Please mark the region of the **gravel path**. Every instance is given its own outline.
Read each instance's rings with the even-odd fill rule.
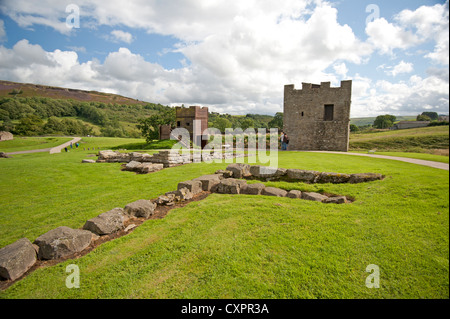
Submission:
[[[52,148],[38,149],[33,150],[21,151],[6,153],[7,155],[24,154],[30,153],[45,152],[50,152],[50,154],[57,153],[61,152],[62,148],[63,150],[65,146],[66,147],[70,146],[70,143],[74,144],[82,139],[79,137],[75,137],[70,141],[58,146]]]
[[[371,157],[378,158],[386,159],[395,160],[411,163],[421,165],[427,166],[431,167],[445,170],[449,170],[449,165],[448,163],[444,163],[432,161],[416,159],[411,158],[401,157],[382,155],[373,154],[357,153],[345,152],[323,151],[309,151],[312,152],[316,152],[327,153],[338,154],[351,155]]]
[[[70,141],[56,147],[50,149],[50,154],[62,152],[60,151],[66,147],[69,147],[71,143],[74,144],[82,139],[79,137],[75,137]]]

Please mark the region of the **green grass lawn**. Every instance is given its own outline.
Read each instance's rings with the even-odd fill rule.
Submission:
[[[8,153],[11,152],[23,151],[30,150],[51,148],[62,144],[71,140],[72,140],[72,137],[14,137],[13,140],[4,141],[0,142],[0,151]]]
[[[335,205],[285,198],[262,196],[213,194],[205,199],[171,211],[163,220],[148,220],[128,235],[101,245],[86,256],[50,267],[38,269],[0,294],[0,298],[449,298],[449,175],[447,171],[396,161],[345,155],[302,152],[279,152],[279,167],[346,173],[372,172],[386,175],[385,180],[361,184],[322,184],[310,185],[302,183],[270,182],[265,184],[282,188],[325,192],[352,196],[357,200],[351,204]],[[197,163],[167,169],[143,176],[120,170],[120,164],[82,164],[81,159],[94,152],[80,149],[68,153],[52,154],[26,154],[0,160],[0,248],[25,236],[32,241],[40,235],[59,226],[82,227],[85,221],[115,207],[120,207],[139,199],[151,199],[176,188],[179,182],[226,168],[227,163],[215,164]],[[80,289],[69,289],[65,287],[66,267],[71,263],[80,267]],[[370,263],[380,266],[380,289],[370,289],[365,286],[366,268]],[[84,138],[85,145],[105,148],[138,141]]]
[[[360,133],[352,133],[350,136],[350,150],[365,150],[376,149],[380,151],[396,151],[407,152],[426,153],[433,149],[449,149],[449,126],[436,126],[434,127],[428,127],[411,129],[397,130],[389,130],[380,132]]]

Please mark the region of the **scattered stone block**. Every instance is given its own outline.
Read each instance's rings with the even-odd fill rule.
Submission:
[[[186,181],[178,183],[177,189],[186,188],[194,195],[195,195],[202,192],[202,182],[199,180],[188,180],[190,181]]]
[[[135,224],[131,224],[127,226],[124,230],[124,232],[127,232],[137,227],[137,225]]]
[[[385,177],[381,174],[377,173],[359,173],[355,174],[351,174],[348,182],[351,183],[360,183],[378,180],[381,180]]]
[[[132,161],[142,162],[142,159],[144,154],[137,152],[130,152],[132,153],[128,153],[128,156],[131,162]]]
[[[262,190],[261,195],[271,196],[284,197],[286,196],[288,192],[285,190],[279,188],[273,187],[266,187]]]
[[[155,209],[157,205],[149,200],[141,199],[126,205],[124,209],[124,213],[131,216],[138,217],[142,217],[147,218],[153,214]]]
[[[180,201],[189,200],[193,198],[193,195],[188,188],[181,188],[175,191],[165,193],[166,196],[174,195],[174,201]]]
[[[315,201],[322,202],[323,202],[328,199],[328,197],[324,195],[318,193],[312,192],[302,192],[302,199]]]
[[[331,183],[336,184],[341,183],[345,183],[349,182],[350,178],[350,174],[336,173],[321,172],[319,176],[317,182],[320,183]]]
[[[286,196],[286,197],[300,199],[302,198],[302,192],[298,190],[292,190],[290,191],[289,191],[287,195]]]
[[[302,182],[311,183],[316,183],[320,175],[320,172],[316,171],[307,170],[295,169],[287,169],[287,177],[292,180],[297,180]]]
[[[142,162],[134,161],[135,160],[131,161],[126,164],[124,169],[128,171],[137,171],[138,167],[142,164],[140,163]]]
[[[144,162],[146,163],[140,163],[142,164],[137,167],[137,172],[141,174],[145,174],[158,171],[163,169],[165,165],[161,164],[157,164],[151,163]]]
[[[240,194],[240,190],[246,183],[246,181],[232,178],[227,178],[229,179],[224,179],[220,181],[220,182],[215,189],[215,192],[225,194]]]
[[[152,162],[153,156],[146,153],[144,154],[143,154],[140,160],[142,162]]]
[[[258,165],[254,165],[250,167],[250,173],[253,177],[260,178],[269,179],[271,180],[278,179],[283,176],[287,174],[287,169],[264,166]]]
[[[122,208],[115,208],[111,210],[91,219],[87,221],[83,227],[83,229],[88,230],[100,236],[113,233],[120,230],[124,227],[124,217]]]
[[[237,163],[231,163],[233,164],[229,164],[226,169],[227,170],[232,172],[232,177],[235,178],[242,178],[251,176],[250,171],[250,166],[249,164]]]
[[[212,174],[210,175],[206,175],[193,179],[193,181],[200,181],[202,184],[202,190],[205,191],[211,191],[212,188],[218,184],[219,184],[221,179],[222,175],[218,174]]]
[[[245,184],[241,187],[240,192],[240,194],[257,195],[261,195],[262,190],[265,188],[265,185],[261,183],[256,183],[254,184]]]
[[[338,196],[334,197],[330,197],[325,200],[324,203],[330,203],[341,204],[348,203],[346,196]]]
[[[42,235],[37,238],[34,243],[39,247],[38,256],[39,259],[46,259],[46,260],[62,258],[84,250],[91,242],[93,234],[90,231],[70,228],[65,226],[61,226]]]
[[[128,154],[121,153],[118,151],[106,150],[102,150],[104,151],[99,151],[98,156],[98,162],[100,161],[104,161],[109,163],[120,162],[128,162],[130,161],[129,156]]]
[[[162,195],[158,197],[158,199],[154,202],[158,205],[162,206],[164,205],[169,206],[173,205],[175,201],[179,201],[181,200],[181,196],[177,197],[173,192],[171,193],[166,193],[166,195]]]
[[[216,174],[220,174],[224,177],[222,178],[231,178],[233,174],[233,172],[228,170],[218,170],[214,173]]]
[[[90,159],[84,159],[83,158],[82,163],[94,163],[97,161]]]
[[[31,242],[26,238],[22,238],[11,244],[4,247],[0,249],[0,277],[7,280],[15,280],[21,276],[29,269],[34,265],[37,259],[36,256],[36,252]]]
[[[153,155],[151,161],[154,163],[158,163],[163,164],[165,168],[184,164],[193,162],[192,161],[191,156],[190,154],[180,154],[178,150],[170,150],[166,151],[159,151],[159,153]]]

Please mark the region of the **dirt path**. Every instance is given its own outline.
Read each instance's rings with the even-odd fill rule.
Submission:
[[[70,141],[56,147],[50,149],[50,154],[62,152],[60,151],[66,147],[69,147],[71,143],[74,144],[82,139],[79,137],[75,137]]]
[[[448,163],[444,163],[432,161],[416,159],[411,158],[401,157],[382,155],[373,154],[357,153],[346,152],[322,151],[309,151],[312,152],[316,152],[327,153],[338,154],[351,155],[371,157],[378,158],[386,159],[395,160],[411,163],[421,165],[427,166],[431,167],[445,170],[449,170],[449,165]]]
[[[79,137],[75,137],[70,141],[58,146],[52,148],[38,149],[33,150],[21,151],[6,153],[7,155],[24,154],[30,153],[45,152],[49,152],[50,154],[62,152],[60,151],[65,147],[71,146],[70,145],[70,143],[74,144],[82,139]]]

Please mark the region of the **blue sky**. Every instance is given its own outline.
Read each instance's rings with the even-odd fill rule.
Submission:
[[[342,0],[338,1],[306,0],[250,0],[232,1],[218,0],[126,1],[112,0],[107,2],[96,0],[43,0],[38,2],[29,0],[3,0],[0,4],[0,79],[14,81],[111,92],[146,101],[168,105],[206,105],[213,111],[235,114],[258,113],[272,115],[282,110],[284,84],[295,84],[296,88],[301,88],[301,83],[331,81],[333,86],[339,86],[341,80],[353,79],[351,117],[374,116],[382,114],[415,115],[425,111],[435,111],[441,114],[448,114],[448,47],[448,1],[415,0],[375,1]],[[69,28],[75,22],[74,15],[79,17],[79,27]],[[70,4],[80,11],[66,10]]]

